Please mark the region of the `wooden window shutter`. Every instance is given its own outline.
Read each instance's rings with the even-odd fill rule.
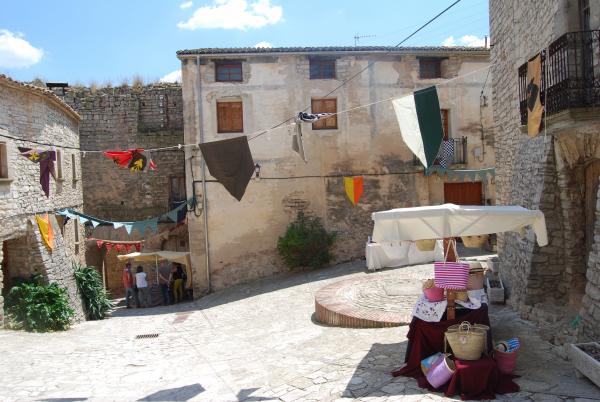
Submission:
[[[337,113],[337,99],[311,99],[311,109],[313,114],[320,113]],[[313,123],[312,127],[314,130],[325,129],[337,129],[337,115],[326,118],[320,118],[317,122]]]
[[[217,102],[217,113],[218,133],[222,133],[243,132],[243,109],[242,102]]]
[[[441,117],[443,128],[443,139],[447,141],[450,137],[449,126],[449,110],[447,109],[441,109]]]

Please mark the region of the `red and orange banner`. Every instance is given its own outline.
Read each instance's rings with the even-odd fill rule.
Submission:
[[[47,248],[51,251],[53,251],[54,245],[54,235],[52,227],[48,213],[43,216],[36,215],[35,218],[43,241]]]
[[[344,184],[346,193],[349,199],[353,205],[357,204],[363,193],[363,176],[357,176],[355,177],[344,177]]]

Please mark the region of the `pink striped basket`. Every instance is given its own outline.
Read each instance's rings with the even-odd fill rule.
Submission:
[[[460,262],[434,262],[434,282],[436,287],[446,289],[466,289],[468,283],[470,266],[468,263]]]

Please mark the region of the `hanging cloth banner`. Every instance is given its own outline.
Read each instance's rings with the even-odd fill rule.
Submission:
[[[109,250],[115,247],[118,251],[119,249],[116,245],[121,245],[128,253],[132,247],[141,248],[142,241],[135,242],[129,241],[113,241],[103,240],[91,238],[87,238],[86,241],[95,241],[100,250],[104,246]]]
[[[124,227],[129,235],[133,229],[137,229],[143,234],[148,226],[152,231],[157,232],[159,220],[165,221],[167,218],[177,223],[184,220],[187,214],[180,214],[176,216],[179,221],[173,220],[174,212],[178,213],[189,206],[195,206],[195,202],[194,198],[190,198],[185,202],[167,213],[147,220],[133,222],[117,222],[109,221],[89,216],[72,209],[66,209],[54,212],[58,215],[73,218],[78,218],[82,224],[89,222],[93,225],[94,228],[100,225],[107,226],[111,226],[116,229]]]
[[[410,95],[392,100],[393,105],[400,128],[402,138],[408,147],[417,157],[426,168],[432,166],[438,154],[443,137],[443,129],[439,104],[436,87],[434,86],[416,91]]]
[[[302,129],[301,126],[300,121],[296,121],[294,128],[294,132],[292,136],[292,148],[295,152],[299,154],[299,155],[306,164],[307,160],[304,149]]]
[[[43,241],[47,248],[52,252],[54,248],[54,235],[52,227],[49,216],[47,213],[43,216],[35,215],[35,218]]]
[[[528,111],[527,128],[529,137],[534,137],[538,135],[544,110],[540,100],[541,88],[541,54],[538,54],[528,62],[527,69],[527,85],[526,89],[527,101],[527,113]]]
[[[479,176],[482,180],[487,179],[488,175],[491,177],[495,177],[495,168],[488,168],[463,170],[459,170],[447,169],[438,165],[425,169],[424,174],[425,176],[429,176],[436,173],[440,176],[447,175],[450,180],[457,178],[462,182],[466,176],[472,181],[476,180]]]
[[[452,164],[454,160],[454,140],[443,140],[437,158],[440,166],[446,168]]]
[[[123,168],[127,168],[132,172],[139,172],[151,170],[156,170],[156,165],[150,156],[149,152],[145,152],[141,147],[136,149],[132,149],[125,151],[104,151],[103,154],[108,158],[113,160],[118,165]]]
[[[363,176],[357,176],[355,177],[344,177],[344,183],[346,194],[353,205],[357,204],[363,193]]]
[[[229,139],[204,143],[200,145],[201,152],[211,175],[215,177],[226,189],[229,193],[239,201],[241,201],[251,177],[254,172],[255,167],[246,136],[242,136]]]
[[[18,147],[20,154],[35,163],[39,163],[40,167],[40,178],[39,180],[43,191],[47,198],[50,194],[50,188],[49,183],[50,179],[50,175],[56,180],[54,172],[54,163],[56,160],[56,151],[44,151],[30,148]]]

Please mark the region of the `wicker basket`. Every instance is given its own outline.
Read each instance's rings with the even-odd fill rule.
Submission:
[[[485,350],[487,338],[487,332],[482,328],[487,326],[480,326],[476,327],[465,321],[458,325],[458,330],[452,329],[449,328],[445,333],[445,341],[444,348],[446,353],[446,344],[449,344],[455,357],[462,360],[478,360],[484,352]]]
[[[461,238],[465,247],[470,248],[481,248],[487,243],[489,235],[477,235],[473,236],[462,236]]]
[[[427,239],[425,240],[418,240],[415,242],[416,246],[419,251],[433,251],[435,248],[436,239]]]
[[[455,300],[457,300],[465,302],[469,301],[468,293],[467,290],[463,289],[459,290],[456,290],[454,291],[455,295]]]

